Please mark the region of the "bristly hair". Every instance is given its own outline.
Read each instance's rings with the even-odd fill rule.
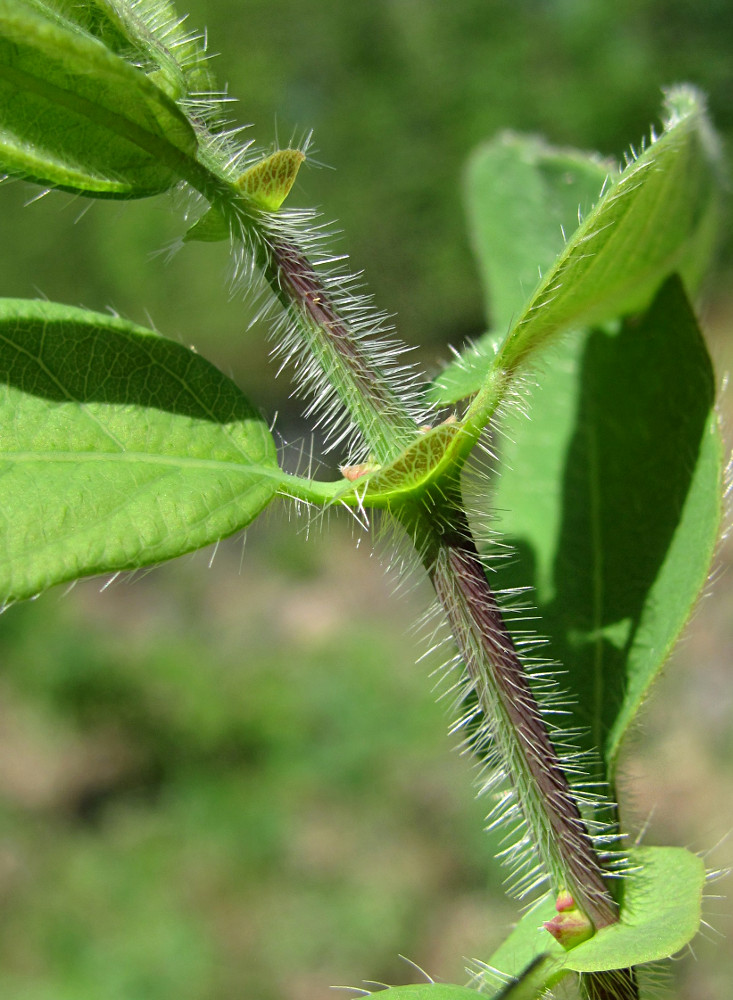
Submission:
[[[554,665],[539,655],[543,644],[533,630],[525,627],[526,605],[510,608],[507,600],[518,595],[495,595],[502,600],[501,612],[488,586],[484,587],[486,559],[460,549],[446,554],[438,568],[435,581],[440,601],[439,625],[433,632],[433,646],[440,645],[442,637],[457,636],[461,649],[440,668],[441,695],[451,699],[456,720],[451,731],[461,738],[461,749],[478,758],[479,794],[494,800],[487,819],[489,828],[505,828],[504,847],[500,856],[509,870],[509,890],[522,898],[545,891],[549,882],[555,892],[566,886],[582,908],[598,921],[597,907],[606,916],[610,904],[601,876],[611,873],[598,867],[597,850],[606,862],[615,836],[606,824],[594,822],[594,812],[606,802],[601,790],[587,786],[588,758],[577,750],[572,734],[557,723],[567,702],[557,682]],[[512,623],[512,652],[503,618]]]
[[[332,253],[333,227],[324,224],[315,210],[266,207],[241,193],[233,197],[230,191],[226,201],[225,221],[232,247],[232,287],[260,300],[258,318],[279,311],[271,323],[274,353],[284,367],[292,367],[296,393],[307,399],[306,414],[324,434],[327,449],[341,448],[349,465],[371,456],[380,463],[395,457],[416,437],[418,427],[429,422],[433,411],[422,399],[423,374],[405,359],[409,349],[398,341],[387,316],[377,310],[363,289],[360,275],[349,272],[346,257]],[[231,185],[268,154],[242,139],[242,128],[226,120],[221,108],[229,99],[225,92],[215,92],[209,72],[204,38],[185,32],[169,6],[156,0],[133,0],[125,4],[112,0],[113,8],[125,19],[133,38],[145,36],[132,55],[148,73],[154,56],[165,74],[171,63],[181,76],[179,104],[198,134],[200,160],[226,185]],[[306,158],[312,141],[308,133],[297,148]]]
[[[508,720],[500,691],[504,671],[516,672],[515,680],[509,682],[513,699],[526,700],[527,713],[548,736],[550,757],[539,767],[562,773],[569,785],[565,792],[552,791],[562,809],[568,809],[569,827],[563,833],[570,844],[577,840],[576,855],[596,864],[588,849],[589,844],[602,860],[604,877],[623,874],[629,864],[618,846],[619,835],[609,823],[596,817],[613,813],[607,785],[590,782],[588,776],[603,772],[594,754],[578,750],[578,734],[563,724],[571,701],[559,682],[563,670],[545,655],[546,641],[537,632],[537,614],[533,607],[530,587],[492,592],[499,565],[514,555],[488,514],[491,483],[496,471],[495,440],[502,431],[504,411],[526,403],[525,394],[512,391],[474,449],[462,479],[462,504],[467,516],[466,535],[475,537],[478,549],[472,551],[459,531],[453,555],[440,570],[444,582],[435,581],[439,599],[422,622],[431,653],[458,640],[460,649],[435,671],[440,697],[450,700],[454,721],[451,731],[461,738],[461,750],[477,757],[479,794],[493,800],[488,819],[489,826],[505,828],[503,859],[509,871],[510,890],[521,897],[534,898],[551,884],[557,889],[568,876],[564,863],[558,865],[552,842],[557,833],[547,829],[541,806],[526,806],[534,797],[520,782],[534,783],[538,777],[528,777],[517,743],[517,722]],[[465,573],[473,580],[471,587],[478,589],[472,598],[460,577]],[[540,736],[527,738],[541,751]],[[525,695],[519,690],[525,678],[529,688]],[[596,883],[596,892],[605,892],[601,884]],[[513,666],[500,661],[516,661]]]
[[[323,430],[328,450],[345,449],[347,465],[357,463],[371,455],[380,463],[395,457],[417,436],[419,426],[431,422],[432,408],[425,403],[421,390],[426,380],[421,371],[405,359],[410,350],[396,338],[387,316],[375,309],[371,296],[364,293],[360,275],[349,273],[345,257],[333,256],[327,248],[334,235],[329,226],[318,224],[318,216],[311,211],[285,209],[264,216],[261,230],[256,236],[276,263],[280,304],[284,306],[272,329],[276,358],[293,368],[296,391],[308,399],[307,417],[315,417],[315,426]]]
[[[103,7],[109,21],[95,23],[94,28],[101,33],[106,43],[147,74],[155,74],[156,82],[177,102],[184,103],[190,98],[200,103],[201,95],[213,89],[213,77],[210,71],[206,34],[185,29],[187,16],[179,17],[168,0],[104,0]],[[214,106],[214,101],[206,107],[205,116],[211,125]],[[85,17],[81,4],[75,14],[79,18]]]

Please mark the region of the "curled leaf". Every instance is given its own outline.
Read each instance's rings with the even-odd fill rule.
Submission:
[[[469,211],[473,224],[474,242],[490,302],[495,296],[501,322],[511,318],[511,327],[501,343],[494,332],[463,353],[438,379],[432,396],[442,404],[477,392],[495,368],[511,373],[563,330],[582,328],[646,309],[660,284],[673,272],[681,273],[687,289],[694,291],[705,274],[718,229],[721,177],[719,148],[707,117],[703,97],[691,87],[680,86],[667,93],[664,132],[630,162],[622,173],[611,173],[603,195],[571,234],[563,221],[568,242],[562,246],[558,218],[567,217],[567,194],[562,193],[562,173],[548,174],[542,161],[535,210],[540,219],[524,218],[515,205],[522,196],[509,186],[504,172],[496,171],[497,153],[477,161],[470,176]],[[497,247],[514,247],[525,281],[532,280],[527,265],[526,236],[535,229],[540,237],[535,266],[540,265],[544,274],[524,301],[522,288],[506,286],[507,271],[497,259]],[[569,187],[581,207],[603,168],[589,160],[585,168],[579,161],[575,179]],[[545,259],[552,242],[543,235],[555,220],[558,244],[556,261]],[[516,141],[498,152],[521,159],[524,147]],[[505,191],[509,198],[515,195],[514,209],[501,207]],[[506,240],[498,233],[503,224],[507,231]],[[557,153],[558,168],[566,154]],[[522,240],[512,234],[517,227]],[[486,207],[494,216],[486,218]]]

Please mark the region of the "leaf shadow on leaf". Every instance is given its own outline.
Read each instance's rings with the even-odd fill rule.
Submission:
[[[228,537],[251,522],[276,495],[281,479],[274,438],[235,384],[192,350],[120,319],[49,302],[2,299],[0,305],[0,470],[3,481],[3,530],[1,534],[0,600],[7,602],[29,598],[55,584],[103,572],[115,572],[155,564]]]
[[[671,605],[675,590],[663,572],[687,501],[714,405],[715,383],[707,353],[679,281],[675,277],[664,285],[647,316],[625,320],[617,334],[596,330],[589,334],[580,360],[579,391],[573,432],[568,442],[561,482],[560,522],[548,599],[539,602],[539,631],[550,640],[544,654],[563,665],[562,684],[572,695],[571,725],[581,727],[580,747],[600,750],[609,775],[622,733],[687,617],[699,585],[678,602],[686,606],[664,608],[664,597]],[[507,541],[515,548],[516,558],[497,571],[501,587],[525,586],[535,580],[536,553],[530,540],[509,535]],[[663,575],[666,589],[659,587]]]
[[[5,355],[9,362],[2,364],[4,385],[53,402],[95,403],[150,408],[217,424],[258,418],[257,413],[240,391],[209,362],[180,344],[110,317],[65,308],[65,316],[57,319],[44,315],[44,303],[24,303],[26,315],[18,315],[3,323],[0,329],[0,356]]]

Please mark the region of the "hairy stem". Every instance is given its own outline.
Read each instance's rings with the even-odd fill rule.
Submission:
[[[462,509],[453,507],[450,522],[439,535],[428,521],[424,529],[433,533],[432,545],[424,547],[426,566],[467,670],[469,681],[487,728],[482,726],[474,743],[479,752],[489,741],[498,753],[535,849],[551,879],[556,892],[566,889],[597,930],[616,921],[618,910],[604,882],[602,868],[559,757],[550,738],[535,697],[486,575]]]
[[[462,656],[483,719],[487,721],[474,745],[479,752],[491,741],[496,744],[532,846],[551,879],[555,891],[567,890],[597,931],[618,921],[618,907],[606,887],[602,866],[510,634],[487,579],[463,510],[450,489],[430,517],[424,507],[419,514],[403,510],[397,514],[412,533]],[[420,433],[406,393],[380,364],[380,357],[345,316],[305,252],[294,240],[258,224],[256,215],[245,222],[258,264],[292,324],[289,346],[305,369],[319,369],[325,378],[324,393],[343,406],[377,461],[384,463],[395,459]],[[638,992],[633,969],[582,976],[581,989],[588,1000],[637,1000]],[[469,412],[467,439],[473,439],[504,393],[505,378],[499,378]]]
[[[386,373],[380,369],[378,356],[355,333],[350,324],[340,315],[332,298],[324,287],[322,280],[300,248],[292,242],[282,238],[269,242],[269,253],[264,262],[265,275],[297,325],[303,340],[303,347],[319,366],[332,389],[356,426],[378,462],[385,463],[397,457],[418,435],[418,427],[407,406],[394,389]]]
[[[559,757],[551,739],[514,644],[488,580],[463,510],[453,503],[450,522],[437,532],[435,520],[404,522],[421,551],[428,572],[464,662],[470,686],[487,727],[482,726],[472,746],[480,753],[491,740],[499,754],[533,845],[552,881],[554,891],[567,890],[597,930],[618,921],[618,908],[604,883],[603,870]],[[639,1000],[634,969],[582,975],[580,988],[586,1000]]]
[[[351,293],[333,294],[294,237],[283,235],[271,214],[247,202],[226,176],[217,160],[204,152],[199,160],[182,157],[176,165],[181,176],[221,212],[247,251],[253,252],[254,262],[286,312],[280,325],[283,336],[282,352],[294,360],[300,384],[313,398],[312,410],[318,408],[331,428],[331,445],[352,437],[355,430],[378,463],[384,464],[398,457],[419,434],[419,424],[426,420],[411,397],[413,375],[407,367],[398,367],[392,362],[407,349],[380,336],[379,318]],[[346,317],[346,309],[356,313],[356,322]],[[333,432],[340,422],[344,426],[341,434]],[[342,411],[351,425],[339,417]]]

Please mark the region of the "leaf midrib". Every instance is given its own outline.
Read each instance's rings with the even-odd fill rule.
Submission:
[[[594,743],[599,753],[603,751],[602,709],[604,688],[603,679],[603,640],[601,627],[604,595],[603,580],[604,555],[602,542],[601,517],[602,493],[600,487],[600,472],[598,464],[598,442],[594,424],[588,426],[586,436],[587,440],[590,535],[592,551],[592,632],[594,648],[593,663],[593,686],[591,731]]]
[[[12,463],[22,462],[63,463],[82,464],[88,462],[97,462],[117,464],[153,464],[214,471],[234,472],[249,475],[253,473],[284,481],[287,475],[276,466],[269,466],[251,462],[247,464],[238,462],[170,455],[159,455],[152,453],[127,450],[120,452],[91,452],[55,451],[46,452],[38,451],[29,452],[25,451],[14,452],[0,451],[0,460]]]

